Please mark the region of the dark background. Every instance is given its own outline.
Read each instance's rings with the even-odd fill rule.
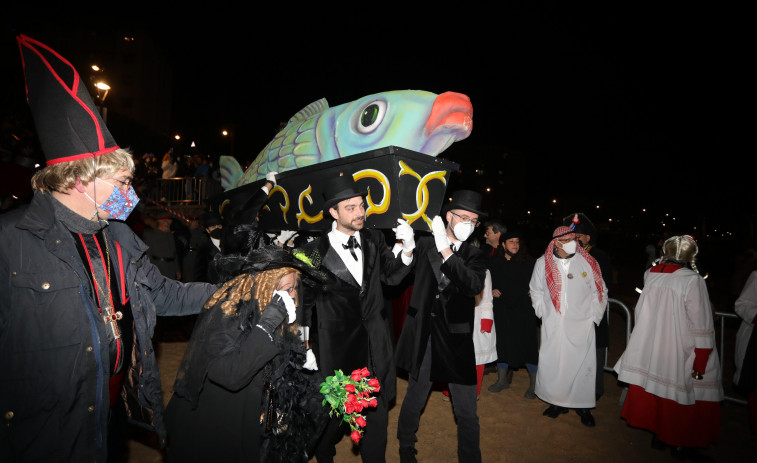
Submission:
[[[474,108],[473,135],[439,155],[462,165],[451,181],[450,189],[473,188],[485,193],[486,208],[509,224],[530,232],[538,255],[553,228],[568,212],[583,211],[596,223],[607,247],[643,260],[642,247],[665,233],[691,233],[700,239],[714,240],[729,262],[754,239],[755,196],[751,189],[754,170],[750,147],[743,142],[751,91],[745,83],[753,53],[747,42],[746,11],[735,7],[679,2],[508,2],[491,5],[430,3],[422,7],[410,3],[336,4],[303,7],[289,2],[203,8],[130,5],[104,8],[65,5],[48,9],[14,7],[4,16],[3,79],[4,102],[23,98],[21,71],[13,34],[22,32],[56,46],[52,37],[45,37],[46,24],[75,28],[96,23],[106,27],[131,27],[147,31],[170,63],[173,75],[172,126],[190,134],[209,153],[226,154],[216,135],[220,126],[235,126],[234,154],[243,165],[253,159],[287,120],[306,105],[323,97],[334,107],[372,93],[406,89],[462,92],[470,97]]]

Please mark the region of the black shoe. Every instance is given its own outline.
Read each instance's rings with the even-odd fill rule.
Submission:
[[[659,439],[655,433],[652,438],[651,445],[651,447],[657,450],[664,450],[669,447],[667,444],[660,440]]]
[[[580,416],[582,424],[588,427],[595,427],[595,421],[589,409],[576,409],[576,413]]]
[[[417,463],[417,460],[415,456],[417,454],[417,450],[413,447],[409,446],[401,447],[399,449],[400,463]]]
[[[568,409],[555,405],[550,405],[543,413],[544,416],[547,416],[551,418],[555,418],[561,414],[568,413]]]
[[[690,447],[671,447],[671,455],[675,458],[681,460],[691,461],[697,463],[714,463],[715,460],[708,456],[701,454],[696,448]]]

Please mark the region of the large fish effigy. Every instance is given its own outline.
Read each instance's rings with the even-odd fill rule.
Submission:
[[[384,92],[366,96],[355,101],[330,108],[326,100],[322,99],[308,105],[291,118],[288,123],[260,153],[244,172],[234,157],[222,156],[220,162],[223,189],[228,190],[263,179],[268,172],[281,173],[389,146],[395,146],[435,157],[455,142],[467,138],[472,130],[472,106],[469,98],[463,94],[448,91],[438,95],[427,91],[405,90]]]

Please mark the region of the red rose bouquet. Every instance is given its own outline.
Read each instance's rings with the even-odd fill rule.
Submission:
[[[330,408],[329,415],[334,416],[341,415],[344,422],[348,423],[352,431],[350,436],[354,443],[358,443],[362,437],[363,429],[366,425],[365,416],[361,414],[363,408],[377,407],[377,399],[369,397],[372,393],[380,391],[380,385],[378,379],[369,377],[371,372],[366,368],[355,370],[348,376],[340,370],[336,370],[334,375],[328,377],[321,385],[320,393],[324,395],[323,405],[329,404]]]

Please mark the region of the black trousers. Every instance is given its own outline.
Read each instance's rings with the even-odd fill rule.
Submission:
[[[363,410],[367,424],[363,431],[363,436],[359,443],[361,458],[364,463],[384,463],[387,443],[388,411],[386,400],[380,395],[377,399],[377,407]],[[349,433],[350,427],[339,417],[333,417],[327,425],[315,450],[315,456],[318,463],[331,463],[336,453],[336,446],[345,435]]]
[[[477,385],[465,385],[448,383],[454,413],[457,423],[458,451],[458,461],[468,463],[481,463],[480,440],[480,428],[477,413]],[[407,392],[401,407],[398,423],[397,435],[400,447],[413,447],[417,440],[416,433],[419,427],[421,414],[428,398],[432,383],[430,379],[431,361],[431,345],[429,340],[417,379],[409,378]]]

